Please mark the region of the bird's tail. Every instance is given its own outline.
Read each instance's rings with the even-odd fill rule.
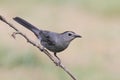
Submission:
[[[12,19],[14,20],[25,27],[30,30],[38,37],[40,30],[25,20],[19,17],[16,17]]]

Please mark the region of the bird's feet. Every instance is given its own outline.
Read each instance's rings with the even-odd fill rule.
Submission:
[[[41,48],[42,53],[45,49],[44,47],[41,47]]]
[[[61,64],[61,60],[57,60],[59,59],[55,60],[54,63],[57,65],[55,66],[60,66]]]
[[[55,56],[57,60],[56,60],[53,62],[57,65],[55,66],[60,66],[61,64],[61,60],[57,55],[55,52],[54,55]]]

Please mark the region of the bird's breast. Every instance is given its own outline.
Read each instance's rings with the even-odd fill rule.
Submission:
[[[46,48],[52,52],[60,52],[64,50],[68,47],[68,44],[64,44],[60,42],[58,43],[53,44],[55,45],[51,45],[47,42],[41,42],[42,45]]]

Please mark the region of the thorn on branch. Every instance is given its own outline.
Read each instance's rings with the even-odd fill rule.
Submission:
[[[11,36],[15,39],[16,38],[15,33],[14,31],[13,34]]]

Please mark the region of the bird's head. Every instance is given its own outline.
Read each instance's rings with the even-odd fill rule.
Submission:
[[[79,35],[72,31],[66,31],[60,34],[63,36],[64,40],[69,42],[76,38],[81,38],[83,37]]]

